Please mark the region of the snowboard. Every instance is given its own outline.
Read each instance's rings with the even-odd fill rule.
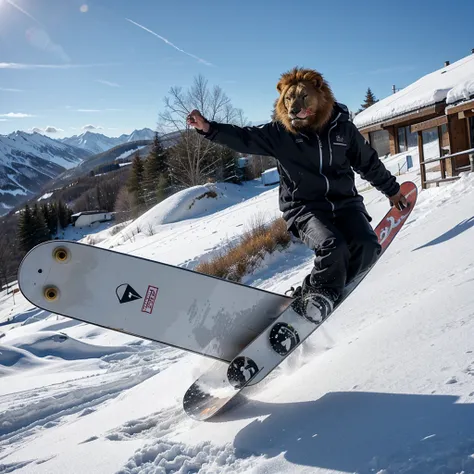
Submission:
[[[88,323],[168,345],[228,363],[252,340],[257,336],[289,306],[292,298],[167,264],[102,248],[70,241],[55,240],[39,244],[25,256],[19,268],[18,278],[20,291],[32,304],[47,311]]]
[[[190,386],[183,398],[183,407],[188,416],[199,421],[206,421],[223,410],[235,396],[245,388],[258,384],[277,367],[319,327],[325,322],[355,289],[370,271],[384,253],[403,226],[414,207],[417,197],[417,186],[411,182],[406,182],[401,185],[401,192],[407,198],[408,206],[400,211],[393,206],[374,229],[382,248],[381,252],[376,262],[368,269],[356,277],[345,289],[342,296],[332,311],[322,323],[314,323],[303,317],[293,310],[291,305],[274,321],[267,326],[264,331],[254,339],[228,364],[216,362]]]

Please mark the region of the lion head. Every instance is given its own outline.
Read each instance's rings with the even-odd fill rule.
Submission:
[[[295,67],[291,70],[281,75],[280,79],[277,85],[277,89],[280,95],[276,102],[274,115],[276,119],[284,125],[286,129],[293,133],[309,128],[319,132],[328,122],[331,116],[335,101],[333,94],[328,84],[323,78],[321,74],[314,70]]]

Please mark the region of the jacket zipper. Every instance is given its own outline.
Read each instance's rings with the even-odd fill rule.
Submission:
[[[332,152],[332,145],[331,141],[330,136],[331,131],[337,126],[337,121],[340,115],[340,112],[334,121],[333,124],[333,126],[329,129],[328,134],[328,140],[330,156],[330,166],[332,166],[333,153]]]
[[[320,172],[326,182],[326,187],[325,198],[328,202],[330,204],[333,215],[334,218],[335,216],[334,212],[335,208],[334,204],[331,202],[327,196],[329,192],[329,181],[325,174],[323,172],[323,168],[322,170],[323,165],[323,161],[322,156],[323,156],[322,143],[320,138],[318,134],[317,135],[319,145],[320,161]]]

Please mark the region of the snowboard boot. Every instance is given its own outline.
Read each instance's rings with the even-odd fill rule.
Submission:
[[[314,324],[321,324],[329,315],[333,310],[339,296],[335,290],[323,288],[316,288],[310,285],[308,277],[306,277],[302,286],[298,286],[295,290],[293,287],[285,293],[294,299],[292,306],[297,313]]]

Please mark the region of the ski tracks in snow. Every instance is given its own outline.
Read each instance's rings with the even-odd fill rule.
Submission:
[[[99,406],[103,405],[114,399],[125,391],[141,383],[167,368],[182,357],[182,352],[172,348],[162,348],[157,343],[138,347],[140,351],[110,354],[102,357],[100,364],[105,370],[105,372],[43,387],[0,396],[0,452],[0,472],[9,472],[23,466],[7,466],[1,464],[1,460],[27,443],[33,437],[40,436],[43,431],[70,422],[75,418],[80,418],[95,412]]]

